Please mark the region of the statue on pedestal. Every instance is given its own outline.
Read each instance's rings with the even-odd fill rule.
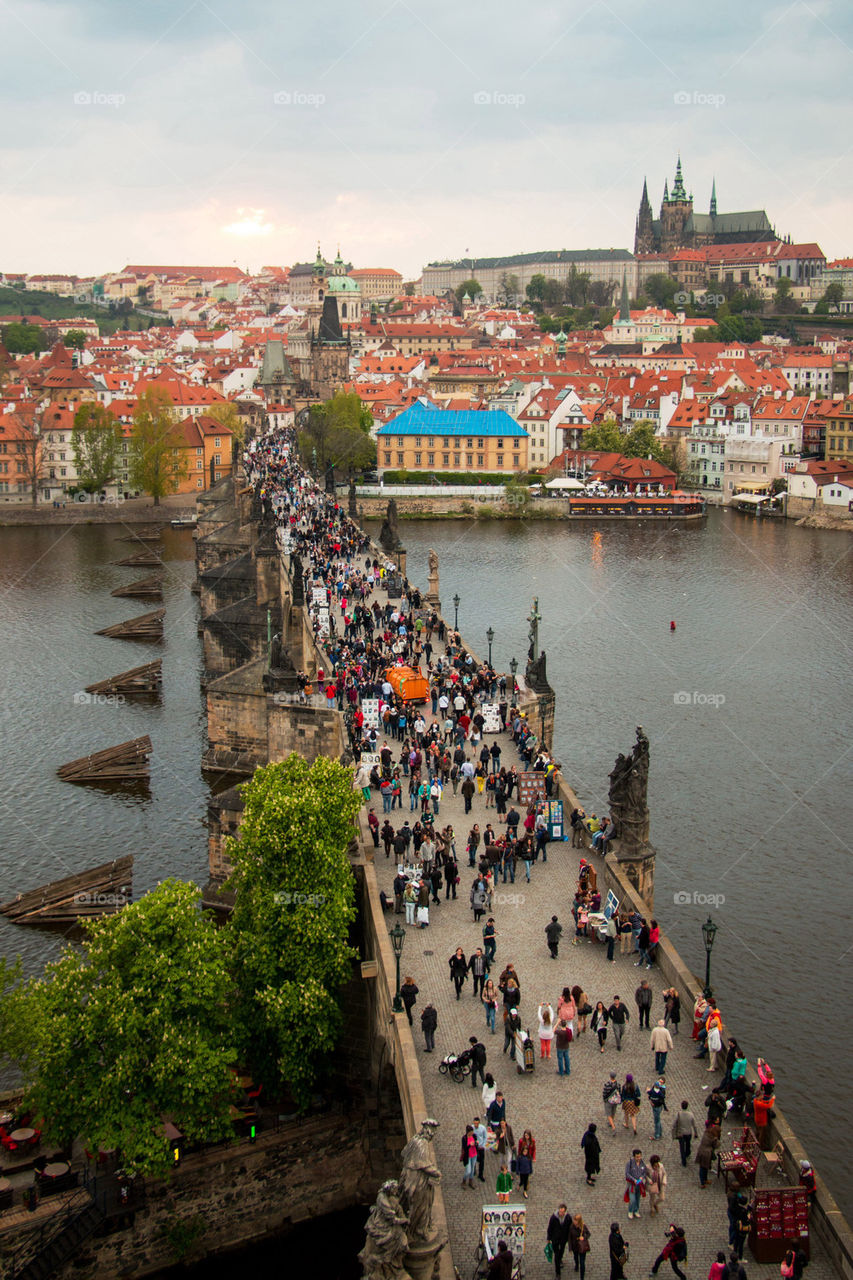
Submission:
[[[615,825],[620,857],[644,856],[649,851],[649,813],[647,799],[649,767],[649,742],[641,726],[637,728],[635,745],[630,755],[619,754],[610,777],[609,800],[610,815]]]
[[[379,537],[380,546],[387,552],[396,551],[400,546],[396,500],[392,498],[388,501],[386,516],[383,522]]]
[[[410,1248],[430,1243],[435,1235],[432,1223],[432,1212],[435,1189],[442,1177],[437,1167],[432,1142],[439,1122],[428,1118],[422,1122],[420,1132],[407,1143],[401,1155],[402,1167],[400,1182],[401,1199],[409,1215],[409,1234]]]
[[[408,1248],[408,1240],[405,1228],[409,1222],[401,1207],[397,1181],[389,1180],[382,1184],[368,1218],[365,1229],[367,1237],[364,1247],[358,1256],[363,1266],[365,1280],[410,1280],[403,1264],[403,1258]]]
[[[427,599],[434,605],[438,607],[440,601],[439,592],[439,560],[436,552],[431,548],[428,554],[428,560],[429,570]]]

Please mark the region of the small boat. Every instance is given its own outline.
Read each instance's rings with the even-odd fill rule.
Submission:
[[[196,514],[191,516],[186,516],[173,518],[170,522],[172,528],[196,527],[197,523],[197,518]]]

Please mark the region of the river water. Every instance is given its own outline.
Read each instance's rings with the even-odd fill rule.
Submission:
[[[848,1215],[853,1214],[834,1095],[846,1061],[851,1007],[851,688],[849,679],[853,546],[848,534],[798,529],[712,508],[704,525],[582,525],[541,522],[412,521],[403,525],[410,579],[426,587],[428,549],[438,551],[444,616],[452,620],[454,593],[460,596],[459,625],[471,645],[485,656],[487,627],[494,628],[493,659],[500,669],[515,655],[523,668],[528,643],[526,618],[537,595],[550,681],[557,694],[556,746],[566,775],[589,809],[605,813],[608,777],[617,753],[633,747],[635,725],[642,724],[651,742],[650,800],[658,918],[689,966],[705,968],[700,925],[710,909],[719,928],[712,958],[712,981],[727,1019],[751,1057],[765,1056],[775,1067],[779,1102]],[[134,895],[172,874],[203,883],[207,875],[205,817],[208,790],[200,773],[204,721],[191,534],[166,528],[163,535],[165,640],[154,646],[94,636],[96,629],[160,606],[110,597],[111,589],[151,572],[110,564],[134,551],[124,526],[0,528],[0,623],[4,782],[1,798],[0,899],[128,852],[135,854]],[[147,732],[153,741],[150,789],[136,795],[61,783],[54,771],[64,762]],[[73,701],[84,685],[156,658],[163,658],[163,702],[115,706]],[[0,917],[0,953],[21,956],[29,973],[60,952],[61,936],[10,925]]]

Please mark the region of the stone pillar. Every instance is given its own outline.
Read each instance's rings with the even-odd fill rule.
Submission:
[[[620,871],[624,874],[648,908],[651,913],[654,909],[654,889],[655,851],[653,847],[648,844],[645,854],[639,857],[635,855],[623,856],[617,844],[614,845],[614,855],[618,863]]]
[[[429,563],[428,590],[425,599],[440,615],[441,605],[439,591],[439,566],[438,557],[434,550],[430,548],[429,555]]]
[[[430,1280],[433,1275],[437,1258],[446,1243],[436,1236],[432,1241],[425,1243],[418,1243],[410,1246],[404,1256],[405,1268],[412,1280]]]

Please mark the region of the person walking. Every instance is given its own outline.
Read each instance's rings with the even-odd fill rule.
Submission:
[[[505,1035],[503,1050],[504,1054],[509,1050],[510,1059],[516,1062],[516,1046],[518,1042],[518,1036],[522,1028],[521,1019],[517,1009],[511,1008],[505,1011],[504,1031]]]
[[[487,1071],[485,1077],[485,1082],[482,1089],[481,1094],[484,1115],[487,1115],[492,1102],[494,1101],[497,1095],[497,1090],[493,1075]]]
[[[585,1223],[581,1214],[577,1212],[572,1219],[569,1235],[569,1245],[574,1258],[575,1271],[579,1273],[580,1280],[585,1280],[585,1274],[586,1256],[589,1251],[590,1230]]]
[[[473,997],[477,998],[482,992],[489,969],[488,962],[481,947],[477,947],[468,962],[468,968],[471,973],[473,981]]]
[[[611,1071],[608,1078],[604,1083],[602,1091],[602,1096],[605,1109],[605,1113],[609,1127],[612,1133],[616,1132],[615,1119],[616,1110],[621,1105],[621,1092],[616,1073]]]
[[[610,1262],[610,1280],[624,1280],[624,1269],[628,1256],[628,1243],[624,1239],[621,1233],[618,1222],[613,1221],[611,1225],[608,1241],[608,1251]]]
[[[621,1003],[620,998],[617,994],[608,1010],[608,1023],[613,1032],[617,1050],[621,1052],[621,1042],[630,1016],[627,1006]]]
[[[665,1200],[667,1183],[667,1174],[659,1155],[654,1154],[650,1157],[649,1166],[649,1178],[648,1187],[650,1216],[656,1216],[659,1212],[660,1205]]]
[[[653,1084],[646,1092],[651,1105],[654,1127],[653,1138],[662,1139],[662,1113],[668,1109],[666,1105],[666,1086],[665,1077],[661,1074]]]
[[[558,952],[560,939],[563,931],[556,915],[552,915],[550,923],[545,928],[546,938],[551,958],[558,958]]]
[[[554,1036],[554,1019],[553,1010],[549,1003],[545,1002],[538,1007],[538,1030],[540,1045],[540,1059],[551,1059],[551,1049]]]
[[[486,1025],[492,1035],[496,1034],[496,1012],[498,1005],[498,993],[491,978],[487,978],[481,993],[481,1000],[485,1009]]]
[[[639,1205],[641,1196],[645,1194],[645,1188],[648,1175],[648,1170],[642,1158],[642,1153],[639,1148],[635,1148],[625,1166],[625,1177],[628,1194],[628,1218],[640,1218]]]
[[[600,1174],[600,1159],[601,1149],[597,1134],[597,1125],[591,1121],[580,1142],[584,1155],[584,1162],[586,1181],[588,1185],[594,1186],[596,1177]]]
[[[563,1019],[559,1019],[555,1025],[554,1032],[554,1039],[556,1050],[558,1075],[567,1077],[571,1074],[570,1055],[569,1050],[573,1035],[571,1025]]]
[[[648,980],[643,979],[635,992],[635,999],[638,1009],[638,1029],[649,1028],[650,1009],[652,1001],[653,994]]]
[[[672,1037],[665,1025],[664,1019],[660,1018],[650,1035],[650,1046],[655,1056],[655,1073],[659,1075],[665,1072],[668,1052],[673,1048]]]
[[[681,1005],[680,996],[676,988],[672,987],[664,991],[665,1013],[665,1024],[674,1036],[678,1035],[681,1016]]]
[[[497,1202],[505,1204],[509,1203],[509,1195],[512,1189],[513,1183],[506,1161],[502,1161],[496,1181],[496,1196]]]
[[[516,1150],[516,1146],[512,1128],[506,1120],[502,1119],[499,1123],[497,1129],[497,1154],[501,1157],[505,1157],[509,1154],[515,1157]]]
[[[407,882],[403,895],[403,899],[405,910],[406,924],[415,925],[415,914],[418,901],[418,886],[411,880]]]
[[[432,1004],[428,1004],[422,1011],[421,1016],[421,1026],[425,1041],[425,1052],[430,1053],[434,1051],[434,1037],[438,1021],[437,1012]]]
[[[493,916],[489,916],[486,923],[483,927],[482,933],[484,950],[489,966],[494,962],[496,955],[496,943],[497,933]]]
[[[488,903],[489,891],[485,880],[479,875],[473,885],[470,894],[470,905],[472,909],[475,923],[478,923],[481,918],[486,911]]]
[[[468,970],[468,964],[461,945],[450,958],[448,962],[450,970],[450,976],[455,986],[456,996],[457,1002],[460,998],[462,986],[467,978]]]
[[[700,1188],[705,1189],[708,1184],[708,1176],[713,1163],[714,1156],[720,1139],[720,1123],[708,1121],[699,1143],[694,1160],[699,1168],[699,1178]]]
[[[604,1053],[607,1036],[607,1027],[609,1016],[602,1001],[598,1001],[593,1011],[590,1024],[591,1028],[597,1035],[601,1053]]]
[[[603,928],[602,935],[606,940],[607,949],[606,954],[607,961],[615,963],[614,951],[616,939],[618,934],[618,927],[615,915],[611,914],[606,920]]]
[[[562,1271],[563,1259],[569,1236],[571,1222],[566,1204],[561,1202],[556,1212],[551,1215],[547,1229],[547,1241],[551,1245],[555,1276],[560,1277]],[[611,1280],[621,1280],[621,1276],[611,1278]]]
[[[471,1075],[472,1088],[476,1088],[478,1073],[482,1083],[485,1084],[485,1070],[487,1055],[485,1047],[475,1036],[471,1036],[469,1040],[470,1047],[470,1057],[472,1066]]]
[[[637,1132],[637,1116],[641,1099],[640,1090],[634,1079],[633,1075],[628,1073],[620,1091],[621,1104],[624,1118],[623,1127],[627,1128],[631,1127],[635,1136]]]
[[[667,1234],[669,1238],[664,1248],[658,1256],[649,1272],[649,1276],[656,1276],[662,1261],[668,1260],[675,1275],[681,1280],[686,1280],[686,1276],[679,1266],[679,1262],[686,1262],[687,1256],[687,1247],[684,1229],[679,1227],[671,1226]]]
[[[478,1178],[481,1182],[485,1182],[484,1171],[484,1167],[488,1129],[479,1116],[475,1116],[473,1121],[474,1129],[474,1134],[477,1150],[477,1160]]]
[[[672,1126],[672,1135],[678,1142],[682,1167],[686,1167],[691,1153],[692,1138],[698,1137],[698,1133],[695,1118],[689,1107],[688,1100],[683,1100]]]
[[[407,976],[400,988],[400,994],[410,1026],[413,1025],[412,1010],[416,1001],[419,990],[412,977]]]
[[[463,1172],[462,1187],[469,1186],[473,1189],[477,1165],[477,1149],[473,1125],[467,1124],[462,1140],[460,1160],[463,1164]]]
[[[524,1199],[528,1198],[528,1186],[536,1158],[536,1144],[531,1131],[526,1128],[519,1142],[516,1155],[516,1168],[519,1179],[519,1185]]]

